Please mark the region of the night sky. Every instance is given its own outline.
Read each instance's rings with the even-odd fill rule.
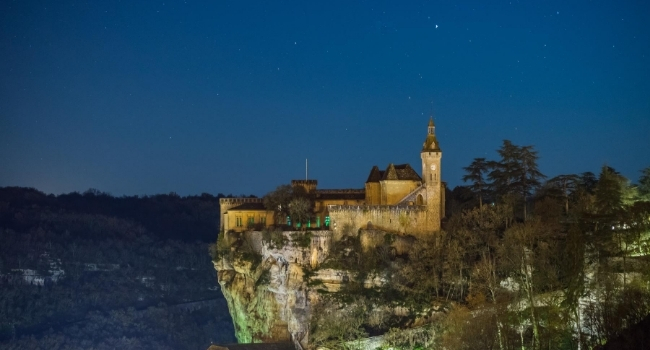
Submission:
[[[443,153],[442,175],[451,188],[462,183],[463,169],[476,157],[494,158],[504,138],[520,145],[534,145],[540,154],[539,169],[549,177],[564,173],[596,172],[606,163],[636,183],[641,169],[650,166],[650,4],[646,1],[288,1],[18,1],[0,0],[0,186],[28,186],[54,194],[95,188],[115,195],[228,193],[262,195],[283,183],[305,177],[305,158],[309,158],[309,178],[319,180],[319,188],[362,188],[372,166],[409,163],[420,173],[419,153],[433,112]]]

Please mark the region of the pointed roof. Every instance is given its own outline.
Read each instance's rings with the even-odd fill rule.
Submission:
[[[404,180],[419,181],[423,180],[421,178],[413,168],[408,164],[402,164],[398,165],[394,165],[393,167],[395,172],[397,176],[397,180]]]
[[[428,126],[428,131],[427,136],[423,145],[422,153],[423,152],[429,152],[434,151],[438,152],[441,151],[439,144],[435,135],[435,125],[433,119],[431,115],[430,120]]]
[[[398,176],[394,165],[391,163],[390,163],[387,168],[382,179],[383,180],[398,180]]]
[[[382,179],[383,175],[384,172],[379,170],[379,169],[375,164],[371,170],[371,171],[366,182],[366,183],[373,182],[378,182]]]
[[[409,164],[403,164],[395,165],[390,163],[385,171],[381,171],[377,166],[373,166],[366,182],[367,183],[375,182],[379,182],[385,180],[403,180],[418,181],[422,181],[421,177],[417,173]]]

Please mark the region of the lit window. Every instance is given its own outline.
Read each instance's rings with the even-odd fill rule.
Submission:
[[[242,227],[243,225],[242,218],[240,217],[236,217],[236,227]]]
[[[327,216],[325,218],[325,226],[328,227],[330,226],[330,218],[331,217]]]

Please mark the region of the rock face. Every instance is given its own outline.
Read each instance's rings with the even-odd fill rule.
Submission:
[[[271,239],[261,232],[227,233],[220,237],[218,258],[214,261],[222,291],[227,301],[234,324],[236,336],[240,343],[292,341],[298,346],[306,346],[308,337],[309,329],[311,299],[317,294],[310,291],[305,274],[313,266],[320,264],[326,256],[331,243],[331,231],[310,231],[309,233],[301,232],[275,232]]]

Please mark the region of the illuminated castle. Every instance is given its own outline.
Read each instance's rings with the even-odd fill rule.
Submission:
[[[311,228],[320,228],[340,233],[345,228],[349,230],[372,229],[417,234],[424,234],[440,230],[441,220],[444,215],[444,184],[441,180],[441,161],[442,153],[435,135],[435,126],[432,118],[428,125],[427,135],[421,151],[422,167],[421,177],[409,164],[395,165],[391,163],[385,170],[380,170],[376,165],[372,168],[363,189],[317,189],[317,180],[293,180],[291,185],[303,187],[315,205],[312,217],[307,223],[293,223],[294,226],[306,225]],[[221,208],[221,229],[238,231],[275,225],[273,212],[265,209],[261,198],[221,198],[220,202]],[[280,223],[292,225],[291,219],[287,217],[287,222]]]

